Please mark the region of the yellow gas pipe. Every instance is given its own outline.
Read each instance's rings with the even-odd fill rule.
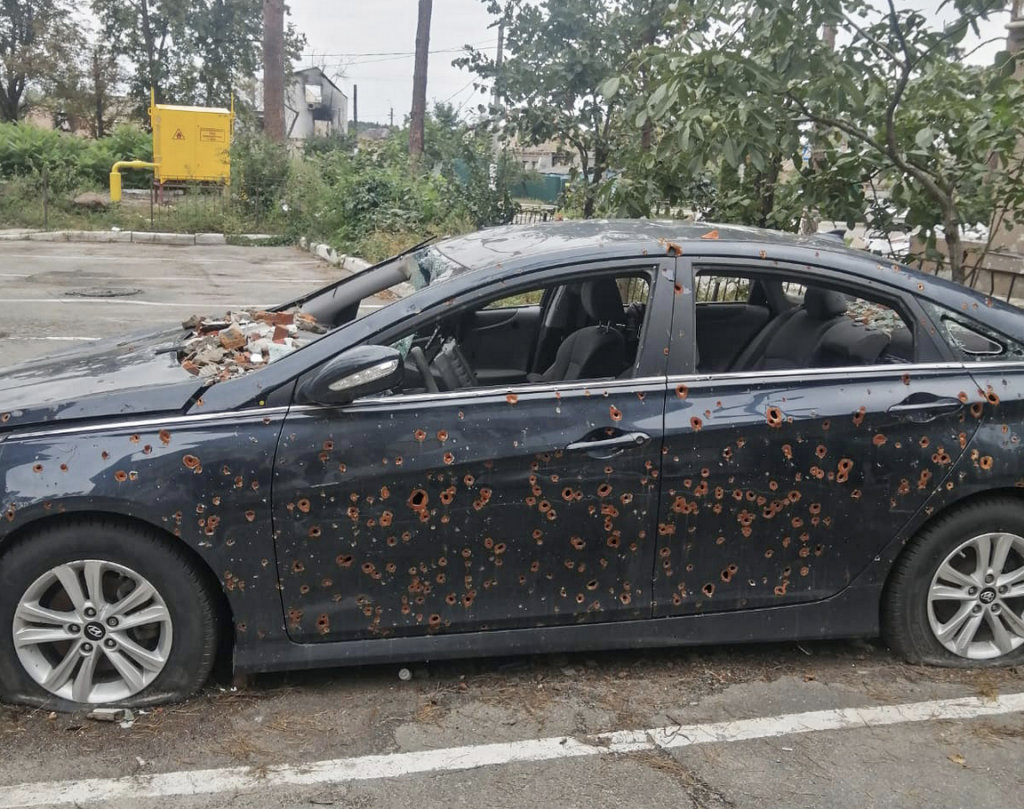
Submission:
[[[110,198],[112,203],[120,202],[122,198],[122,178],[120,172],[121,169],[150,169],[154,170],[159,168],[159,164],[136,160],[131,161],[120,161],[115,163],[112,168],[110,175]]]

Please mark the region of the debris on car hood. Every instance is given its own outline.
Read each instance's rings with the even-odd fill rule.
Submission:
[[[183,328],[193,333],[184,342],[179,356],[182,368],[194,375],[214,381],[224,381],[258,369],[304,346],[327,331],[313,316],[301,311],[284,312],[255,310],[228,311],[223,318],[194,315],[182,323]]]

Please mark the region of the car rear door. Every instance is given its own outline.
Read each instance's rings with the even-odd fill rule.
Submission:
[[[936,347],[920,325],[917,337],[930,361],[878,366],[698,374],[670,375],[666,411],[666,441],[655,582],[655,615],[673,615],[764,607],[826,598],[842,590],[925,503],[944,479],[977,428],[977,420],[963,403],[975,386],[959,361],[936,361]],[[692,320],[695,301],[690,297],[688,306],[677,306],[672,353],[688,358],[694,354]],[[917,324],[926,322],[912,299],[897,295]],[[776,263],[790,280],[808,269]],[[692,268],[683,268],[683,286],[693,290]],[[822,273],[813,277],[849,284],[849,279]],[[694,266],[717,266],[716,261],[694,259]],[[732,272],[742,268],[735,262],[720,262]]]
[[[286,419],[275,460],[274,514],[279,573],[289,635],[294,641],[311,642],[622,620],[650,616],[666,382],[665,363],[674,296],[674,259],[646,259],[561,268],[544,274],[549,280],[590,278],[599,271],[650,272],[653,282],[643,343],[633,378],[586,382],[543,383],[363,399],[341,408],[293,407]],[[441,316],[448,316],[463,303],[457,290]],[[431,314],[421,315],[429,333]]]

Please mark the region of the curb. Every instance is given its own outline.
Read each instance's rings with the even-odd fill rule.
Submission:
[[[353,273],[357,273],[369,268],[373,265],[364,259],[339,253],[327,244],[310,242],[304,237],[299,240],[299,246],[315,257],[335,266]]]
[[[90,231],[70,230],[48,231],[27,231],[0,232],[0,242],[14,241],[69,242],[94,243],[128,243],[191,246],[219,246],[228,244],[228,236],[221,233],[201,233],[193,234],[140,231]],[[256,244],[280,238],[267,234],[241,234],[230,237],[234,241],[241,241]]]

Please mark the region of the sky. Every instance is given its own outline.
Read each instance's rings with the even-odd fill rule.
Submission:
[[[390,109],[394,108],[395,122],[400,124],[411,106],[418,0],[289,0],[292,21],[308,40],[303,61],[295,67],[320,66],[350,97],[353,83],[359,85],[359,118],[363,121],[387,122]],[[483,100],[483,96],[473,94],[473,75],[450,65],[458,53],[464,44],[472,44],[493,55],[496,51],[497,29],[488,27],[491,19],[482,0],[434,0],[430,44],[431,53],[428,70],[428,101],[448,101],[467,110]]]

